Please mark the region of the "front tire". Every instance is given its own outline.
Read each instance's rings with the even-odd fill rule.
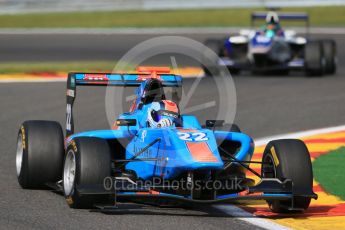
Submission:
[[[46,183],[54,183],[61,180],[61,174],[63,162],[64,150],[63,134],[62,129],[59,123],[54,121],[43,121],[35,120],[33,121],[25,121],[22,125],[18,133],[16,159],[16,168],[18,181],[21,187],[25,189],[42,189],[47,188]]]
[[[283,139],[269,142],[265,148],[262,161],[266,163],[262,168],[262,178],[277,178],[283,181],[286,179],[291,179],[293,183],[294,194],[296,194],[293,199],[293,204],[294,210],[306,210],[309,206],[311,198],[302,196],[306,194],[312,194],[313,178],[313,174],[309,151],[303,141],[295,139]],[[272,211],[278,213],[285,213],[290,212],[290,208],[292,205],[292,201],[279,201],[275,200],[273,201],[268,201],[269,206]]]
[[[322,42],[318,41],[309,41],[305,46],[304,59],[305,57],[305,70],[308,76],[322,76],[324,73],[325,65],[324,52]]]
[[[99,138],[87,137],[79,137],[74,139],[70,142],[66,151],[63,173],[63,188],[65,197],[68,204],[71,208],[84,208],[88,209],[93,208],[95,204],[99,204],[108,203],[110,196],[106,195],[83,195],[78,191],[78,187],[89,186],[95,188],[104,189],[103,185],[104,179],[111,176],[111,153],[107,141]]]
[[[334,40],[325,40],[322,42],[323,46],[325,61],[325,73],[328,74],[334,74],[336,71],[336,44]]]

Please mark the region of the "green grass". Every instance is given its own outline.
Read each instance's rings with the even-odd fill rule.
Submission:
[[[345,200],[345,172],[344,168],[345,158],[345,147],[343,147],[330,153],[325,155],[321,156],[314,161],[313,166],[314,176],[317,181],[326,189],[326,191],[331,193],[339,197],[343,200]]]
[[[66,61],[62,62],[10,62],[0,63],[0,74],[8,73],[39,72],[72,72],[83,71],[87,72],[94,71],[112,71],[116,64],[116,62],[106,61]]]
[[[188,26],[199,27],[226,26],[250,26],[250,13],[257,10],[265,10],[258,8],[251,9],[225,9],[203,10],[187,10],[155,11],[137,11],[115,12],[87,12],[65,13],[50,13],[14,15],[0,15],[0,28],[73,28],[80,27],[87,28],[98,27],[102,28],[117,27],[190,27]],[[290,8],[284,8],[283,11],[296,12],[307,12],[310,16],[312,26],[345,26],[345,6],[335,6],[331,7]]]

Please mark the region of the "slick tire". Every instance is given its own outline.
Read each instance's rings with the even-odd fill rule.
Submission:
[[[336,71],[336,45],[335,41],[330,39],[331,40],[323,40],[322,42],[324,54],[325,62],[325,74],[334,74]]]
[[[79,137],[72,140],[68,145],[66,152],[63,171],[63,189],[65,198],[67,203],[71,208],[82,209],[91,209],[97,204],[105,204],[109,202],[110,196],[106,195],[99,195],[97,194],[93,195],[83,194],[83,189],[94,189],[101,192],[104,188],[104,182],[105,178],[109,178],[111,175],[111,152],[107,141],[99,138],[89,137]]]
[[[42,189],[47,188],[46,183],[54,183],[61,180],[61,176],[64,153],[64,141],[62,129],[59,123],[54,121],[47,121],[33,120],[31,121],[25,121],[21,126],[18,133],[16,157],[16,168],[18,181],[21,187],[25,189]]]
[[[261,173],[263,178],[277,178],[283,181],[288,178],[292,180],[293,184],[293,188],[295,196],[292,204],[292,200],[284,201],[268,201],[269,206],[272,211],[276,213],[286,213],[293,212],[296,210],[305,211],[308,207],[312,198],[303,196],[303,194],[312,194],[313,176],[312,166],[309,152],[303,141],[295,139],[282,139],[280,140],[275,140],[268,143],[264,151],[262,160],[265,165],[263,165]],[[292,205],[295,210],[291,210]]]
[[[305,46],[305,50],[304,54],[305,60],[305,70],[307,75],[310,76],[321,76],[324,74],[325,68],[325,61],[323,45],[321,41],[309,41]]]

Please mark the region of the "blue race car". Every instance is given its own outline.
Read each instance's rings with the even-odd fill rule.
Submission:
[[[233,201],[258,199],[267,201],[272,211],[277,212],[302,211],[308,208],[312,198],[318,198],[312,189],[313,175],[310,157],[307,147],[302,141],[291,139],[270,141],[265,149],[261,161],[252,161],[254,146],[252,138],[243,132],[235,125],[225,124],[220,120],[207,120],[205,125],[201,125],[194,115],[180,114],[178,104],[166,98],[165,87],[176,89],[182,86],[182,76],[168,73],[169,69],[161,67],[141,67],[138,74],[118,74],[114,73],[104,74],[72,73],[68,74],[67,90],[66,139],[59,123],[52,121],[33,120],[24,122],[19,130],[16,158],[16,166],[18,181],[22,188],[27,189],[53,188],[63,193],[69,206],[73,208],[116,207],[117,203],[126,200],[163,204],[167,202],[208,204]],[[77,88],[83,86],[103,86],[136,87],[136,97],[129,111],[120,115],[111,129],[89,131],[74,133],[73,106],[76,95]],[[260,164],[262,169],[258,172],[250,168],[250,164]],[[258,183],[246,175],[247,170],[260,179]]]
[[[334,74],[336,70],[336,43],[333,39],[311,40],[308,35],[309,27],[309,18],[307,14],[303,13],[282,13],[278,14],[274,12],[256,12],[252,14],[252,28],[256,20],[266,19],[266,24],[257,30],[241,30],[239,34],[228,37],[222,40],[214,39],[209,39],[205,41],[205,45],[216,53],[220,58],[218,59],[210,58],[205,49],[203,58],[204,60],[204,72],[208,75],[215,75],[219,74],[219,67],[222,66],[228,68],[232,74],[237,74],[243,70],[248,70],[254,73],[263,73],[286,74],[291,70],[302,71],[311,76],[315,75]],[[307,32],[307,37],[297,36],[295,31],[291,30],[284,30],[280,24],[280,20],[301,20],[306,22]]]

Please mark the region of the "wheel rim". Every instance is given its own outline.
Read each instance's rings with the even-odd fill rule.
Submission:
[[[74,150],[69,150],[66,157],[64,166],[63,181],[64,188],[64,192],[66,196],[70,195],[73,193],[75,178],[76,166],[75,155],[73,151]]]
[[[262,176],[265,178],[275,178],[277,177],[276,168],[274,162],[274,160],[271,154],[266,154],[266,155],[263,160],[262,171]]]
[[[22,167],[23,153],[23,141],[21,132],[18,136],[17,146],[16,157],[16,167],[17,177],[19,177],[21,172]]]

